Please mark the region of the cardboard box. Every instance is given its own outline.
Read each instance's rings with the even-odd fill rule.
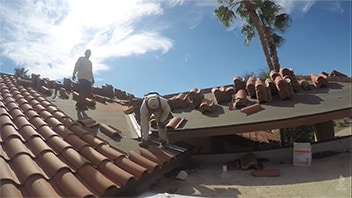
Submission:
[[[293,165],[296,166],[302,166],[307,167],[311,166],[312,158],[311,143],[300,143],[294,142],[293,151]]]

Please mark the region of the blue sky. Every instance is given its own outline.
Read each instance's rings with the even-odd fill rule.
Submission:
[[[156,91],[162,94],[168,94],[188,91],[193,88],[207,88],[230,84],[234,76],[242,76],[250,72],[259,73],[267,68],[264,56],[257,37],[253,39],[249,46],[244,46],[244,36],[240,34],[241,20],[237,21],[230,29],[226,29],[214,15],[213,11],[218,5],[216,0],[111,0],[76,0],[72,1],[58,0],[0,0],[0,72],[13,74],[15,66],[29,68],[29,74],[34,73],[46,78],[61,80],[65,77],[71,77],[74,64],[87,48],[92,50],[91,59],[93,63],[96,86],[107,84],[141,97],[147,92]],[[281,66],[293,69],[296,74],[310,75],[312,73],[329,72],[334,69],[351,76],[351,1],[317,0],[276,0],[292,18],[292,24],[282,36],[287,40],[278,50]]]

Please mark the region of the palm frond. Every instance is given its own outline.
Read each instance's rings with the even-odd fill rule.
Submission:
[[[219,20],[225,27],[229,27],[233,22],[235,18],[235,13],[227,7],[222,5],[220,6],[214,10],[215,15],[216,15]]]
[[[284,13],[280,14],[276,16],[274,24],[275,28],[276,29],[281,32],[285,32],[287,28],[291,25],[292,21],[290,15],[286,14],[287,13]]]

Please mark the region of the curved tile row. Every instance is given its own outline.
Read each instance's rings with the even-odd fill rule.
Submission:
[[[1,132],[0,139],[0,163],[6,167],[1,169],[0,188],[3,196],[19,195],[24,196],[80,196],[78,197],[116,195],[122,192],[129,183],[138,181],[142,177],[152,173],[171,161],[176,156],[161,149],[133,151],[126,155],[113,148],[106,142],[95,136],[80,124],[72,119],[32,88],[18,85],[15,76],[1,74],[0,79],[0,128]]]

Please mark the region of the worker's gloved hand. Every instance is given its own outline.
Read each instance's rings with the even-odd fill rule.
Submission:
[[[75,82],[76,77],[74,74],[72,77],[73,82],[74,80]]]
[[[167,122],[165,121],[163,122],[158,122],[158,127],[161,128],[165,128],[167,124]]]

